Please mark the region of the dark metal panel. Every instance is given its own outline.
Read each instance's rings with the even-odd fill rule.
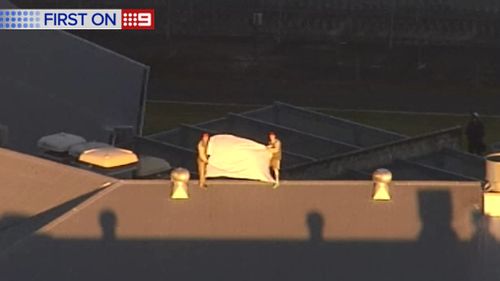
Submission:
[[[35,145],[38,138],[55,132],[64,131],[80,135],[89,140],[107,141],[111,130],[115,126],[126,125],[133,126],[137,133],[141,132],[149,71],[148,67],[121,55],[65,32],[49,31],[8,31],[2,30],[0,36],[0,122],[9,127],[9,148],[31,153],[37,150]],[[0,7],[6,7],[4,2],[0,1]]]

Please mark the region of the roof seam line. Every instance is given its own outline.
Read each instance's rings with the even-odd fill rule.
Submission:
[[[104,190],[91,198],[90,198],[81,204],[77,206],[69,211],[38,230],[39,231],[45,231],[50,230],[79,212],[86,208],[115,190],[120,186],[123,185],[123,181],[120,180],[112,184]]]

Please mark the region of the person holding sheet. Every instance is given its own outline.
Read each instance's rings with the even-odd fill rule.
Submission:
[[[198,155],[197,161],[199,178],[199,184],[200,188],[206,189],[207,188],[206,179],[206,173],[208,162],[209,157],[207,153],[208,144],[209,140],[209,134],[207,133],[203,133],[201,139],[198,143],[197,147]]]
[[[282,146],[281,141],[277,138],[275,133],[274,132],[270,132],[268,136],[269,138],[269,142],[267,146],[267,148],[271,153],[272,155],[270,161],[270,167],[272,170],[274,174],[275,182],[273,186],[274,189],[278,187],[279,185],[280,167],[282,155]]]

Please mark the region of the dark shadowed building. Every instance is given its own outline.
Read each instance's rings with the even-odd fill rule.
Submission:
[[[26,32],[17,32],[1,30],[0,35],[0,58],[2,66],[0,70],[0,124],[8,126],[8,147],[30,153],[36,152],[36,142],[40,137],[63,131],[83,136],[89,140],[107,141],[112,129],[117,126],[132,126],[137,133],[141,131],[143,119],[143,105],[146,95],[149,67],[123,56],[65,32],[54,31]],[[0,0],[0,8],[12,8],[8,1]]]

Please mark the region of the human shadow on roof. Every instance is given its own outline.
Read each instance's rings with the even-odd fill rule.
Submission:
[[[100,223],[102,230],[102,239],[106,241],[112,241],[116,239],[116,229],[118,221],[117,220],[116,214],[112,211],[108,209],[105,210],[100,213]]]
[[[445,190],[423,190],[418,193],[419,207],[419,211],[422,223],[422,227],[417,244],[416,250],[418,255],[417,263],[421,265],[417,269],[421,272],[427,272],[432,280],[461,280],[463,273],[460,269],[462,269],[466,266],[465,257],[460,254],[461,250],[457,239],[457,235],[451,227],[452,215],[451,197],[449,191]]]
[[[324,219],[322,215],[318,212],[316,211],[312,211],[314,212],[310,212],[307,216],[307,224],[309,231],[310,241],[314,243],[322,242],[323,240],[323,235]]]
[[[471,265],[473,242],[459,242],[450,226],[451,214],[451,201],[449,192],[429,190],[418,193],[418,200],[423,228],[417,241],[380,240],[376,241],[332,240],[323,239],[323,230],[327,227],[335,227],[335,221],[330,221],[328,216],[314,210],[304,215],[304,228],[309,234],[309,240],[283,240],[275,239],[263,240],[171,239],[164,237],[145,239],[120,238],[118,225],[119,217],[112,209],[103,209],[95,220],[102,231],[102,239],[48,237],[43,235],[37,235],[14,248],[6,255],[0,257],[0,275],[3,280],[202,280],[343,280],[351,281],[380,280],[396,281],[447,280],[497,280],[493,273],[484,274],[481,279],[474,278],[481,274]]]

